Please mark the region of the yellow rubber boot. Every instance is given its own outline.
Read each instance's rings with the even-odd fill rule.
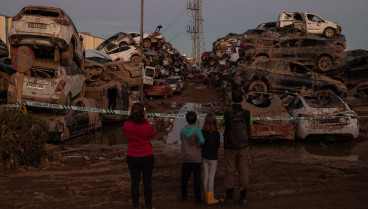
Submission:
[[[219,200],[215,199],[214,196],[214,192],[208,192],[208,199],[207,204],[210,205],[219,203]]]

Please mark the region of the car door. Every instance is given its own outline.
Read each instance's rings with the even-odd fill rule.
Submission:
[[[320,42],[316,39],[300,39],[299,43],[299,46],[296,52],[297,57],[296,61],[300,62],[306,65],[315,65],[314,59],[319,56],[316,56],[321,53],[322,45],[320,47],[319,44]]]
[[[276,58],[283,58],[294,61],[296,60],[297,51],[298,49],[298,45],[299,39],[295,39],[297,38],[293,39],[290,39],[280,43],[281,48],[277,51],[276,52],[276,48],[273,54],[277,57]],[[277,56],[276,55],[277,53]]]

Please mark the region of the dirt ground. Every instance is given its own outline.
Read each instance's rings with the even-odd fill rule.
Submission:
[[[247,208],[317,209],[315,208],[333,209],[337,208],[356,209],[368,208],[368,142],[366,133],[362,133],[357,142],[324,143],[320,141],[294,142],[277,141],[269,142],[256,142],[252,149],[252,160]],[[94,209],[107,208],[111,209],[120,208],[131,208],[129,171],[125,161],[126,151],[126,145],[112,145],[74,144],[68,145],[62,144],[56,145],[48,144],[46,148],[48,152],[48,158],[41,168],[26,167],[15,173],[0,174],[0,208],[55,208]],[[153,205],[159,209],[174,208],[178,209],[191,208],[242,208],[238,205],[226,206],[220,204],[213,206],[208,206],[204,204],[193,205],[192,183],[189,184],[189,200],[185,202],[180,201],[180,171],[181,167],[180,146],[176,143],[168,144],[163,141],[152,141],[156,160],[153,176]],[[198,85],[199,81],[192,81],[181,95],[175,95],[167,100],[154,98],[146,101],[146,105],[154,112],[171,112],[185,103],[223,103],[223,91]],[[225,198],[223,148],[221,145],[218,166],[215,181],[215,195],[219,198]],[[236,188],[235,198],[239,198],[239,192]],[[212,109],[217,109],[218,105],[212,105]],[[210,108],[204,108],[204,112]]]

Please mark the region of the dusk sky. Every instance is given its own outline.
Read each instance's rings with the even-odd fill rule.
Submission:
[[[347,40],[347,50],[360,49],[368,50],[368,0],[312,0],[306,1],[282,0],[203,0],[202,7],[203,26],[206,50],[212,50],[212,43],[217,39],[231,33],[241,33],[254,28],[261,23],[275,21],[280,13],[284,11],[301,11],[313,13],[323,18],[337,23],[342,26],[342,32]],[[0,14],[8,16],[14,16],[26,5],[38,5],[60,7],[71,17],[79,32],[89,32],[93,35],[106,39],[118,32],[131,32],[140,30],[140,9],[141,1],[137,0],[48,0],[1,0]],[[186,8],[186,0],[144,0],[144,33],[152,33],[158,24],[163,26],[162,30],[164,38],[183,54],[191,56],[192,41],[187,37],[186,27],[191,21]]]

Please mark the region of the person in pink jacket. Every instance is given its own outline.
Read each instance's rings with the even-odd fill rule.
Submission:
[[[152,191],[151,182],[155,159],[154,158],[152,146],[150,139],[156,135],[156,131],[152,127],[148,121],[146,117],[146,113],[143,104],[139,103],[135,103],[132,107],[132,111],[130,116],[124,124],[123,129],[124,133],[128,140],[127,156],[126,160],[130,171],[131,179],[131,194],[134,208],[139,208],[139,190],[140,178],[142,174],[144,188],[145,208],[150,209],[152,208]]]

